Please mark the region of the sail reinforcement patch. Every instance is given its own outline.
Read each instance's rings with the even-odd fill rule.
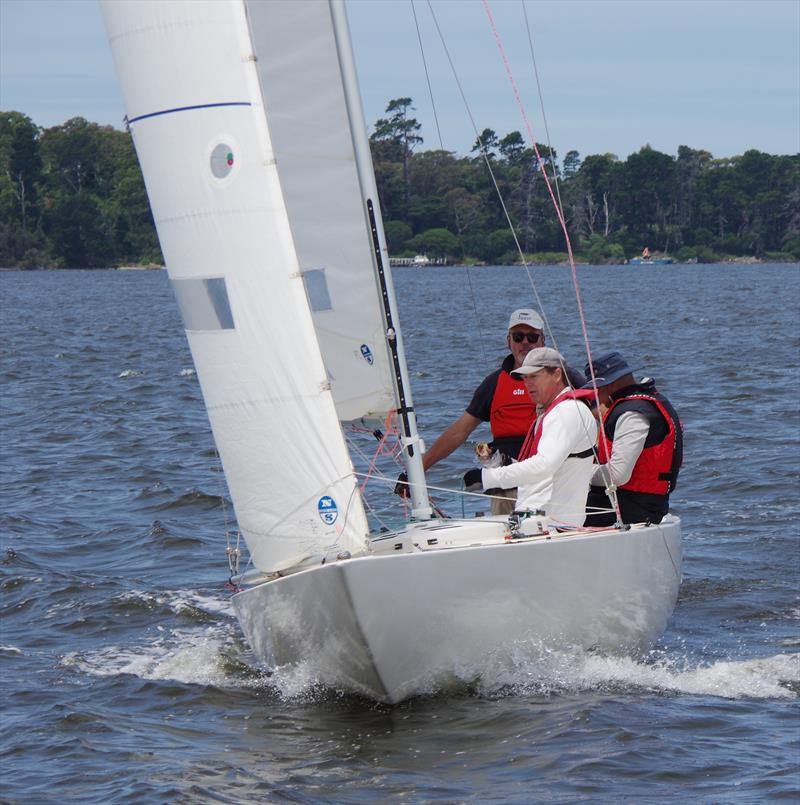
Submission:
[[[224,277],[214,278],[173,280],[172,285],[186,330],[201,331],[234,329],[234,322]]]
[[[302,276],[304,281],[307,297],[312,311],[332,310],[332,304],[324,269],[311,269],[303,272]]]

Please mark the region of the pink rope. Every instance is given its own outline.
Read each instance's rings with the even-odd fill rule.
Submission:
[[[590,344],[571,240],[562,211],[557,201],[534,135],[501,39],[490,8],[488,0],[482,0],[489,21],[527,132],[538,161],[538,167],[543,177],[566,241],[567,253],[575,291],[582,331],[598,413],[600,409],[599,393],[597,389]],[[605,454],[608,457],[608,445],[604,430],[601,425],[599,432]],[[618,504],[614,503],[618,518],[620,516]]]
[[[394,411],[389,411],[385,422],[383,435],[377,447],[372,460],[368,468],[363,482],[360,487],[362,495],[374,471],[379,457],[384,451],[385,446],[389,436],[393,433],[393,425]],[[395,456],[394,450],[390,449],[386,451]]]

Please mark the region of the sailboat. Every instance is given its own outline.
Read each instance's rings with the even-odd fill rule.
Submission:
[[[675,605],[681,572],[680,521],[670,514],[658,525],[555,532],[543,517],[450,519],[435,515],[429,503],[417,426],[343,0],[163,0],[103,0],[103,12],[135,147],[241,533],[249,549],[250,567],[235,578],[234,608],[254,655],[271,670],[313,664],[317,683],[389,703],[481,675],[488,661],[514,649],[527,653],[568,646],[612,652],[641,652],[663,631]],[[345,437],[347,425],[380,422],[396,411],[411,497],[410,519],[396,530],[373,535]]]

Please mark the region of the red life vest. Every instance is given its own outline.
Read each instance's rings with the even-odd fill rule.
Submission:
[[[567,400],[581,400],[588,403],[596,398],[593,389],[578,390],[571,390],[560,394],[554,399],[543,413],[532,423],[518,456],[518,461],[522,461],[533,456],[537,453],[545,418],[555,406]],[[567,457],[586,458],[594,454],[594,450],[590,449],[576,454],[571,454]]]
[[[631,394],[613,401],[603,420],[604,429],[614,408],[621,403],[628,401],[645,401],[654,405],[663,418],[667,426],[667,435],[658,443],[644,448],[635,465],[630,480],[618,488],[633,492],[666,495],[675,488],[678,472],[682,463],[682,426],[673,408],[659,392],[653,394],[641,393]],[[600,439],[598,449],[598,463],[606,463],[613,450],[613,434],[605,429],[606,440]]]
[[[518,437],[526,433],[535,417],[535,407],[523,381],[514,380],[508,372],[500,371],[490,409],[490,426],[493,438]]]

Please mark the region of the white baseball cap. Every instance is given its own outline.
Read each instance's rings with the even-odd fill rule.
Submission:
[[[514,327],[520,325],[526,325],[534,329],[542,331],[544,327],[544,323],[542,318],[539,313],[532,309],[518,309],[513,312],[510,317],[508,328],[509,331]]]

